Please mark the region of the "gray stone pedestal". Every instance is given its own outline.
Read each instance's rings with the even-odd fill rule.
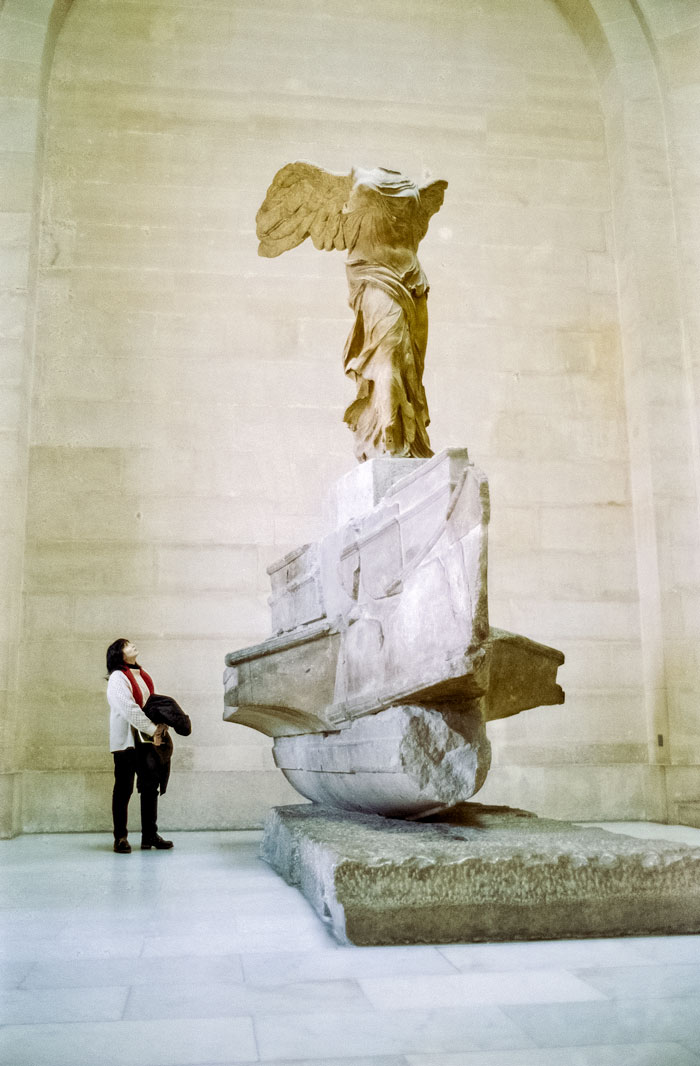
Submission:
[[[700,933],[700,850],[663,841],[643,840],[563,822],[538,818],[526,812],[467,803],[446,816],[460,821],[406,822],[369,814],[351,814],[313,804],[275,808],[268,814],[261,855],[288,883],[297,885],[340,942],[364,945],[518,940],[690,933]]]

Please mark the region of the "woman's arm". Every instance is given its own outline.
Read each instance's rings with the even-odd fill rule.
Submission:
[[[124,718],[141,733],[153,736],[156,730],[156,726],[143,712],[134,699],[131,687],[128,680],[122,671],[115,671],[109,676],[107,690],[107,698],[110,708],[117,714]]]

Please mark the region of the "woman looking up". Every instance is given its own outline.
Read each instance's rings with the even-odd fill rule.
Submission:
[[[128,806],[136,778],[140,799],[141,821],[141,849],[171,849],[174,843],[161,838],[157,831],[158,782],[150,771],[145,750],[154,744],[160,745],[167,734],[167,726],[154,724],[143,711],[144,704],[154,690],[151,678],[137,663],[138,650],[130,640],[121,637],[107,648],[106,660],[108,677],[107,698],[110,709],[110,748],[114,761],[114,783],[112,807],[115,852],[125,854],[131,852],[127,826]]]

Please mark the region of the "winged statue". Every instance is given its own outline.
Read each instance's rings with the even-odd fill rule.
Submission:
[[[425,457],[432,456],[428,434],[429,412],[422,382],[428,334],[428,283],[417,257],[418,245],[427,232],[430,219],[441,207],[448,182],[441,180],[420,187],[398,172],[383,168],[365,169],[355,166],[348,175],[337,174],[307,162],[292,162],[278,170],[255,219],[261,257],[275,257],[310,238],[317,249],[348,251],[346,266],[350,306],[356,318],[344,349],[344,372],[355,381],[357,393],[343,416],[355,436],[355,453],[359,462],[376,456]]]

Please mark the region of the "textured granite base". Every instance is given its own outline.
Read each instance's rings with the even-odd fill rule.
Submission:
[[[467,803],[430,822],[408,822],[339,811],[312,804],[275,808],[267,816],[261,855],[288,883],[297,885],[340,942],[364,945],[493,941],[690,933],[700,932],[700,849],[659,841],[642,840],[566,822],[542,819],[523,811]]]

